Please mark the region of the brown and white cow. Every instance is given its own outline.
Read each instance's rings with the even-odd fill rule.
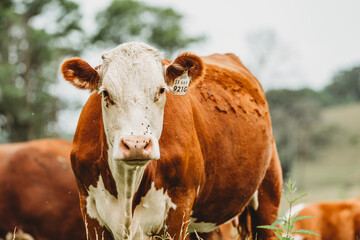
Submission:
[[[299,212],[297,216],[311,216],[314,218],[301,220],[296,222],[294,230],[303,229],[312,231],[320,235],[319,236],[304,234],[295,236],[295,239],[300,240],[356,240],[360,239],[360,198],[347,200],[330,202],[324,202],[316,203],[306,206]]]
[[[25,232],[30,234],[37,240],[46,240],[85,239],[85,235],[84,224],[82,220],[81,213],[78,207],[79,201],[76,184],[70,165],[70,157],[71,143],[66,141],[54,139],[39,140],[21,143],[5,144],[0,145],[0,238],[5,236],[6,232],[11,232],[16,228],[17,230],[21,229]]]
[[[143,43],[125,43],[104,54],[102,64],[95,69],[79,58],[69,59],[62,64],[61,70],[65,79],[80,89],[88,89],[93,92],[82,110],[74,138],[71,158],[73,170],[77,180],[83,217],[90,239],[147,239],[155,235],[168,234],[175,239],[184,239],[187,231],[200,233],[208,239],[217,226],[237,216],[252,199],[259,204],[253,215],[253,226],[271,224],[277,217],[282,184],[281,170],[272,131],[270,116],[264,93],[257,79],[246,69],[238,58],[232,54],[221,55],[217,54],[202,58],[189,53],[183,53],[173,61],[162,60],[157,50]],[[260,239],[270,239],[274,237],[269,230],[257,230],[253,232]],[[172,95],[187,89],[186,82],[192,80],[185,97]]]

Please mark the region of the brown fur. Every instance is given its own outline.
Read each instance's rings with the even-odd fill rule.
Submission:
[[[6,144],[0,145],[0,238],[4,237],[7,232],[12,232],[14,228],[21,229],[30,234],[37,240],[53,240],[76,239],[85,239],[84,223],[82,221],[80,211],[78,207],[79,202],[76,185],[70,165],[69,158],[71,143],[61,140],[54,140],[46,139],[24,143]]]
[[[201,58],[193,54],[191,54],[187,52],[185,52],[177,57],[167,68],[166,71],[166,76],[167,84],[171,85],[173,84],[175,79],[182,75],[185,71],[188,71],[188,75],[191,79],[191,83],[194,84],[199,78],[203,74],[204,68],[203,62],[202,62]],[[163,61],[164,64],[167,61]]]
[[[86,62],[79,58],[73,58],[68,60],[67,60],[63,63],[61,67],[61,71],[64,77],[64,79],[68,81],[76,87],[82,89],[90,89],[91,91],[97,89],[99,84],[99,77],[98,72],[94,69]],[[75,79],[78,79],[78,82],[75,81]]]
[[[154,181],[156,189],[164,188],[177,207],[176,210],[171,209],[165,223],[171,236],[184,235],[186,226],[181,222],[189,220],[191,210],[198,221],[215,223],[219,225],[240,214],[257,188],[259,192],[259,209],[251,212],[253,235],[261,239],[276,239],[271,231],[256,229],[256,226],[270,224],[276,220],[282,185],[282,177],[280,165],[273,137],[270,116],[264,93],[257,79],[245,68],[237,57],[231,54],[222,55],[216,54],[211,56],[201,58],[201,63],[194,68],[198,70],[204,65],[205,72],[189,89],[187,95],[180,97],[167,93],[162,134],[160,139],[161,159],[148,164],[138,191],[133,200],[133,209],[140,201],[141,197],[145,195]],[[85,200],[90,183],[95,186],[100,174],[108,183],[106,188],[115,196],[113,189],[115,182],[109,171],[104,155],[107,149],[103,127],[100,101],[101,97],[94,92],[83,108],[75,135],[72,153],[72,167],[77,178],[81,199]],[[89,224],[89,229],[98,228],[110,236],[106,229],[103,229],[94,221]],[[171,78],[178,75],[177,71],[168,68]],[[80,206],[86,214],[86,206],[84,201]],[[213,238],[211,233],[204,238]],[[183,62],[179,62],[183,66],[190,66]],[[90,239],[95,239],[94,235],[90,234]],[[192,234],[189,238],[197,238]],[[200,185],[199,195],[196,194]]]
[[[303,229],[312,231],[321,235],[322,236],[317,236],[302,234],[304,240],[356,240],[360,239],[360,198],[335,202],[327,202],[311,204],[299,212],[298,216],[312,216],[313,218],[298,221],[295,225],[295,229]]]

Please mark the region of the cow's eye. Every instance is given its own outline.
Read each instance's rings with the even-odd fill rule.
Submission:
[[[114,103],[115,102],[111,99],[109,94],[108,91],[105,90],[103,91],[102,92],[104,100],[106,103],[106,107],[109,107],[109,104],[113,105]]]
[[[165,92],[165,88],[160,88],[159,93],[159,95],[163,94]]]
[[[105,99],[110,98],[109,95],[109,93],[105,90],[102,92]]]
[[[158,101],[160,97],[164,94],[165,90],[165,88],[163,87],[161,87],[155,97],[154,100],[156,103]]]

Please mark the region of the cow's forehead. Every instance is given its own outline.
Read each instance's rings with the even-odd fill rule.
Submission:
[[[127,55],[130,57],[136,57],[136,55],[141,55],[144,53],[152,54],[154,56],[160,57],[160,55],[159,51],[151,46],[144,43],[136,42],[128,42],[130,43],[125,43],[120,45],[113,49],[103,54],[105,58],[108,58],[114,55]]]
[[[114,49],[103,54],[103,63],[101,69],[100,75],[102,78],[104,88],[113,88],[118,91],[125,87],[125,89],[132,88],[144,88],[153,87],[164,82],[162,65],[159,51],[146,44],[140,43],[127,43],[121,45]]]

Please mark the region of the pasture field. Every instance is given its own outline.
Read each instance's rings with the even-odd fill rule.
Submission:
[[[309,161],[301,163],[297,162],[294,167],[291,173],[291,178],[297,182],[298,190],[299,193],[309,193],[302,201],[306,203],[308,202],[327,201],[338,200],[360,196],[360,104],[356,103],[328,108],[323,111],[322,116],[325,124],[332,127],[333,131],[329,145],[319,150],[314,161]],[[281,213],[286,212],[286,203],[282,201]]]

